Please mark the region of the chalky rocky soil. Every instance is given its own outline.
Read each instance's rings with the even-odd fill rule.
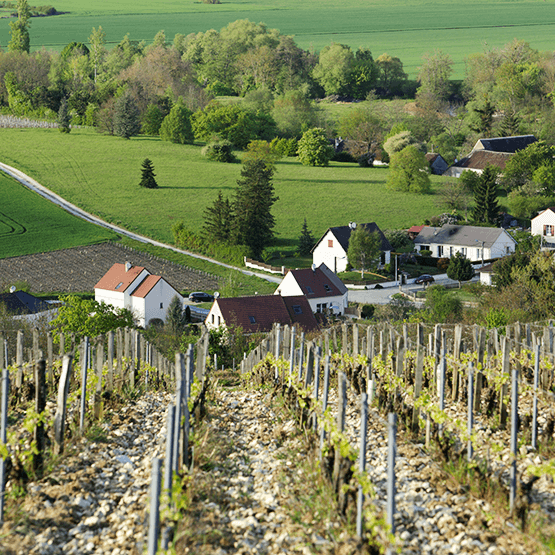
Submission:
[[[188,486],[191,502],[186,509],[175,539],[176,552],[197,554],[298,553],[343,554],[373,552],[363,548],[337,514],[315,465],[311,465],[307,435],[300,431],[290,414],[281,410],[269,391],[250,391],[217,387],[212,393],[205,419],[196,431],[195,465],[192,481]],[[139,554],[145,552],[147,533],[147,513],[152,457],[164,457],[166,411],[172,396],[158,393],[150,393],[113,413],[103,426],[102,441],[80,440],[74,453],[63,458],[60,464],[42,481],[28,485],[28,494],[19,512],[11,515],[0,531],[0,554],[45,554]],[[400,551],[404,553],[465,553],[517,554],[537,552],[515,528],[501,522],[489,523],[485,517],[492,509],[483,501],[447,487],[444,475],[421,447],[400,442],[398,467],[398,533]],[[386,432],[384,422],[373,412],[369,428],[369,455],[378,496],[374,503],[379,506],[384,504],[384,452]],[[357,399],[349,401],[348,418],[356,428]]]

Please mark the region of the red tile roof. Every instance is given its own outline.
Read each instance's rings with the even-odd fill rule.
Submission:
[[[424,225],[414,225],[408,229],[407,232],[410,233],[420,233],[424,227],[427,227]]]
[[[218,305],[227,326],[241,326],[246,333],[270,331],[274,323],[285,325],[297,324],[307,331],[319,328],[306,297],[282,297],[278,295],[229,298],[219,298],[214,301]],[[301,313],[297,314],[292,306],[300,306]]]
[[[142,298],[146,297],[147,295],[158,282],[158,281],[162,279],[161,276],[150,275],[145,278],[135,290],[132,294],[132,296]]]
[[[499,152],[495,152],[484,150],[475,150],[467,157],[454,164],[454,166],[459,167],[484,170],[489,165],[493,165],[498,167],[503,170],[507,161],[512,157],[512,153]]]
[[[132,266],[127,272],[126,269],[125,264],[115,263],[105,275],[100,280],[95,286],[95,289],[100,289],[120,292],[124,292],[145,268],[144,267]]]

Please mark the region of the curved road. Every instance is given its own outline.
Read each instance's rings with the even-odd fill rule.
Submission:
[[[280,284],[283,277],[276,277],[247,270],[217,261],[208,257],[187,251],[149,238],[129,231],[118,226],[108,223],[101,219],[79,208],[48,189],[27,175],[13,167],[0,163],[0,170],[12,177],[24,186],[37,193],[46,199],[54,203],[73,215],[94,224],[111,230],[119,234],[138,241],[177,252],[194,258],[201,259],[226,268],[236,270],[244,274],[258,277],[270,282]]]

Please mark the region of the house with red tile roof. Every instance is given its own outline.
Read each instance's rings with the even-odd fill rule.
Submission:
[[[319,267],[313,266],[308,269],[289,270],[274,294],[286,297],[304,295],[308,301],[313,313],[324,313],[343,314],[347,305],[348,290],[341,280],[323,263]]]
[[[109,304],[117,308],[127,308],[132,312],[139,325],[145,327],[152,319],[160,319],[165,321],[168,307],[173,297],[177,296],[182,304],[184,299],[175,288],[160,276],[152,275],[145,267],[133,266],[128,262],[124,264],[115,263],[110,269],[99,281],[95,286],[95,300]]]
[[[247,333],[266,332],[271,330],[274,324],[295,326],[305,331],[315,331],[320,328],[306,298],[301,296],[282,297],[278,295],[262,295],[256,296],[229,298],[216,298],[204,323],[208,329],[215,329],[221,326],[241,327]]]

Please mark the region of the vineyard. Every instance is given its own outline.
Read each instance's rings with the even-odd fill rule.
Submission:
[[[208,334],[170,363],[131,329],[75,345],[66,337],[54,346],[53,336],[4,336],[1,362],[11,377],[7,426],[11,436],[3,453],[9,472],[1,543],[8,553],[138,553],[143,552],[256,553],[534,553],[551,552],[555,506],[553,447],[555,416],[552,403],[554,327],[536,324],[514,325],[501,330],[473,327],[412,324],[372,326],[342,324],[310,337],[287,327],[276,328],[232,369],[219,368],[217,357],[209,357]],[[58,506],[72,523],[35,531],[39,517],[26,524],[31,529],[18,549],[3,541],[18,532],[16,488],[30,514],[44,517]],[[63,391],[67,391],[66,432],[59,428]],[[69,448],[55,463],[49,461],[49,449],[59,452],[65,440]],[[30,399],[44,389],[46,404],[29,408]],[[123,475],[134,481],[132,488],[117,486]],[[60,494],[65,481],[73,483],[73,494]],[[52,444],[40,443],[40,427]],[[82,484],[71,481],[79,474]]]

